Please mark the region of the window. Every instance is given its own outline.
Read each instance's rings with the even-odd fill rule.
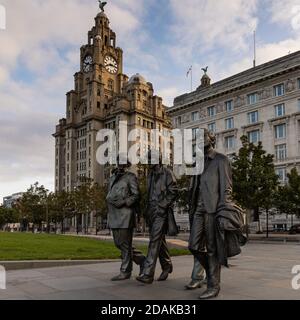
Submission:
[[[225,128],[226,130],[233,129],[234,127],[234,118],[229,118],[225,120]]]
[[[283,145],[279,145],[275,146],[275,152],[276,160],[285,160],[287,157],[287,148],[286,144],[281,144]]]
[[[208,130],[215,133],[216,131],[216,123],[214,122],[209,124],[208,125]]]
[[[255,130],[248,133],[248,139],[250,143],[258,143],[260,140],[260,132],[259,130]]]
[[[208,116],[211,117],[212,117],[216,115],[216,107],[214,106],[210,107],[208,107],[207,111],[208,109]]]
[[[230,137],[226,137],[225,140],[225,146],[227,150],[231,150],[235,148],[235,137],[233,136],[228,136]]]
[[[108,89],[112,91],[114,91],[114,81],[110,79],[108,81]]]
[[[276,117],[280,117],[285,115],[285,104],[278,104],[280,105],[276,105],[275,108],[275,115]]]
[[[249,124],[253,124],[258,122],[258,111],[253,111],[255,112],[248,113],[248,122]]]
[[[286,138],[286,125],[284,124],[279,125],[275,126],[275,138],[278,139],[282,139]]]
[[[233,105],[233,101],[231,100],[226,102],[225,103],[226,112],[232,112],[234,108]]]
[[[275,97],[282,96],[286,93],[285,92],[284,84],[281,84],[274,86],[274,95]]]
[[[192,147],[192,151],[193,157],[196,153],[196,144],[193,144]]]
[[[279,168],[277,169],[276,170],[276,174],[278,175],[279,179],[279,180],[281,183],[285,183],[287,180],[287,173],[285,168]]]
[[[181,116],[180,116],[176,118],[175,121],[175,125],[176,127],[181,126]]]
[[[300,99],[298,99],[298,112],[300,112]]]
[[[247,98],[248,98],[248,103],[249,105],[256,104],[258,101],[258,94],[256,93],[251,93],[253,94],[249,94]]]
[[[193,140],[197,140],[196,139],[199,133],[199,128],[193,128],[192,131],[192,136]]]
[[[199,112],[192,112],[192,121],[198,121],[200,119]]]
[[[101,105],[99,101],[97,103],[97,109],[100,109]]]

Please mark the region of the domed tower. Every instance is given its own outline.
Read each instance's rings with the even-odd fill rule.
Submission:
[[[204,74],[201,79],[201,84],[198,89],[198,90],[201,89],[209,87],[211,84],[211,79],[207,74],[208,67],[202,69],[204,72]]]
[[[110,176],[110,168],[99,164],[96,158],[97,149],[104,143],[95,139],[100,129],[111,129],[115,131],[117,140],[117,149],[123,144],[119,140],[120,122],[126,120],[128,132],[133,129],[145,129],[149,135],[152,129],[170,129],[170,123],[167,117],[165,107],[162,102],[162,98],[154,95],[153,85],[140,74],[136,74],[129,79],[123,72],[123,50],[117,46],[117,38],[115,33],[110,27],[110,21],[104,10],[104,2],[100,2],[101,11],[95,16],[95,24],[88,33],[87,42],[80,48],[80,69],[74,76],[75,82],[74,89],[67,93],[66,110],[66,118],[61,120],[56,128],[54,136],[56,140],[56,157],[55,190],[61,190],[70,191],[86,180],[96,181],[100,185],[106,184]]]

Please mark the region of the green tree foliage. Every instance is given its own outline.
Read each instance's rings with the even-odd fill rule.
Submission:
[[[18,207],[21,216],[39,227],[39,229],[42,229],[42,224],[46,219],[46,214],[48,202],[49,191],[42,185],[37,182],[30,187],[20,200]]]
[[[247,137],[243,136],[241,139],[242,143],[242,147],[239,151],[238,155],[235,155],[232,166],[233,170],[233,195],[235,199],[243,208],[253,210],[255,221],[259,221],[259,217],[260,209],[265,209],[267,212],[273,206],[274,194],[277,189],[279,179],[275,171],[273,160],[274,156],[266,153],[262,146],[262,143],[254,144],[249,142]]]
[[[102,187],[91,181],[87,181],[83,183],[72,192],[60,191],[62,192],[51,193],[43,186],[37,182],[28,189],[21,199],[17,202],[15,210],[10,211],[2,207],[0,211],[0,226],[9,223],[18,223],[25,224],[32,223],[42,231],[44,223],[47,226],[46,231],[50,232],[50,224],[60,225],[63,233],[65,220],[75,217],[77,218],[77,226],[82,225],[82,215],[84,219],[83,227],[85,227],[87,233],[89,215],[93,213],[95,217],[105,217],[107,213],[106,201],[107,187]]]
[[[178,199],[177,201],[178,207],[186,211],[188,210],[188,204],[189,193],[188,195],[191,178],[191,176],[182,175],[178,180],[177,178],[178,192]]]
[[[6,224],[13,223],[14,223],[19,220],[19,216],[18,211],[14,208],[7,208],[3,206],[0,206],[0,228],[3,228]]]
[[[278,191],[276,194],[275,201],[275,205],[278,210],[283,213],[290,215],[295,215],[300,216],[300,176],[296,168],[293,168],[288,175],[288,182],[286,185],[278,187]]]
[[[102,223],[103,219],[107,216],[107,204],[106,200],[107,192],[107,187],[105,186],[101,186],[96,183],[90,187],[89,193],[90,193],[91,204],[90,208],[91,208],[93,213],[96,218],[96,225],[97,233],[99,228],[99,223]]]

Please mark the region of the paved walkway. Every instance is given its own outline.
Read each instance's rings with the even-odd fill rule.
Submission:
[[[170,238],[168,238],[167,241],[170,245],[177,247],[181,247],[186,249],[188,246],[188,239]],[[113,237],[109,235],[78,235],[78,237],[85,237],[98,240],[113,241]],[[149,237],[134,237],[134,242],[150,243],[149,242]],[[70,234],[66,236],[72,236],[72,234]]]
[[[142,285],[133,279],[120,283],[112,283],[109,279],[118,272],[119,262],[90,265],[16,271],[7,271],[7,290],[0,290],[0,299],[36,299],[59,300],[69,299],[116,300],[129,299],[133,300],[142,299],[191,300],[196,299],[204,289],[191,292],[183,290],[185,284],[189,281],[192,265],[192,257],[177,257],[173,259],[175,269],[169,280],[163,283],[155,282],[149,286]],[[267,299],[272,300],[282,299],[293,300],[300,300],[300,290],[296,291],[291,288],[292,275],[291,271],[294,265],[300,265],[300,245],[284,244],[258,244],[250,243],[245,247],[241,256],[231,260],[231,269],[222,269],[222,292],[218,299],[223,300]],[[138,270],[136,266],[133,275],[137,275]]]
[[[270,234],[268,239],[265,234],[249,234],[249,240],[252,241],[267,243],[270,242],[287,243],[285,242],[292,243],[300,243],[300,235],[279,234]],[[190,236],[187,232],[186,234],[183,233],[178,235],[178,237],[174,238],[168,238],[167,240],[169,244],[177,246],[186,248]],[[88,235],[66,234],[66,236],[74,236],[85,237],[102,240],[113,240],[113,237],[109,235]],[[149,236],[144,237],[140,236],[134,237],[134,241],[138,242],[149,243]]]

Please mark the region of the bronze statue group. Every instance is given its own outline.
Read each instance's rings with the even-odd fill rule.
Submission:
[[[185,288],[190,291],[199,288],[206,284],[208,289],[200,295],[199,299],[208,299],[218,297],[220,290],[220,282],[221,266],[228,267],[228,259],[241,253],[240,247],[247,242],[241,230],[244,224],[242,209],[235,204],[232,199],[232,176],[230,162],[226,156],[215,151],[215,135],[205,129],[204,170],[201,175],[192,177],[189,193],[189,210],[191,231],[189,242],[189,249],[194,257],[194,264],[191,281]],[[147,207],[145,216],[149,230],[149,244],[147,258],[132,245],[136,216],[139,210],[139,203],[140,197],[138,180],[135,174],[128,171],[130,164],[125,165],[119,164],[111,176],[107,198],[108,208],[108,223],[113,235],[115,245],[121,252],[122,261],[119,275],[113,277],[111,281],[119,281],[130,279],[134,262],[140,266],[140,274],[135,280],[145,284],[153,284],[157,258],[163,270],[157,281],[165,281],[172,272],[173,267],[166,240],[166,236],[172,227],[173,209],[178,193],[176,179],[171,169],[162,165],[161,156],[149,153],[149,163],[158,163],[149,165],[149,172],[147,180]]]

